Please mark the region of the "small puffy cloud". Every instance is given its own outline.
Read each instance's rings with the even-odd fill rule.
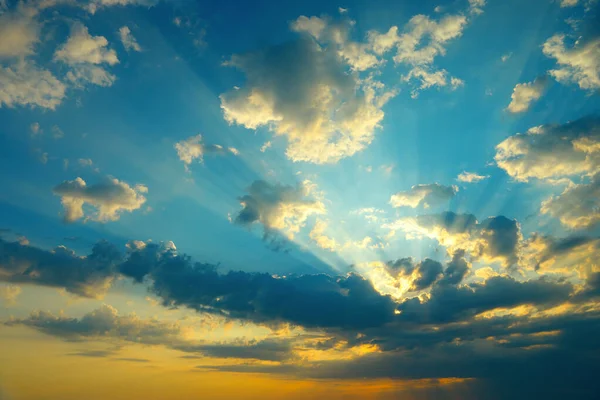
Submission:
[[[235,155],[239,155],[239,151],[233,147],[225,148],[220,145],[203,143],[202,135],[193,136],[179,142],[175,143],[174,147],[177,152],[179,158],[185,165],[187,171],[190,165],[196,160],[200,163],[203,163],[205,154],[211,154],[220,155],[225,154],[228,152]]]
[[[34,47],[39,41],[39,37],[40,27],[37,21],[33,18],[35,14],[35,10],[19,4],[13,12],[5,12],[0,14],[0,44],[0,59],[5,58],[14,58],[28,56],[34,54]]]
[[[487,175],[479,175],[475,173],[464,171],[458,175],[457,179],[459,182],[470,183],[476,183],[484,180],[489,178],[491,176]]]
[[[142,50],[140,46],[128,27],[124,26],[119,29],[119,36],[124,47],[127,51],[131,50],[139,52]]]
[[[480,222],[472,214],[458,214],[451,212],[445,212],[440,214],[420,215],[416,217],[404,217],[390,223],[383,225],[384,228],[403,231],[409,239],[427,237],[435,240],[447,249],[448,254],[453,254],[462,250],[470,254],[473,258],[488,262],[499,262],[506,266],[515,264],[518,260],[519,252],[519,244],[522,238],[519,225],[516,221],[502,216],[490,217]]]
[[[0,288],[0,298],[4,301],[6,305],[11,306],[15,304],[18,297],[22,291],[21,287],[17,285],[2,285]]]
[[[4,105],[8,107],[13,107],[18,105],[23,106],[39,107],[54,110],[62,101],[65,96],[66,86],[53,75],[50,71],[36,67],[35,65],[29,62],[22,60],[13,65],[6,67],[0,66],[0,107]]]
[[[545,92],[548,82],[546,76],[535,79],[533,82],[525,83],[521,83],[516,85],[511,96],[511,101],[507,108],[508,111],[512,113],[521,113],[527,111],[532,103],[538,100]]]
[[[91,36],[88,31],[87,27],[80,23],[74,23],[71,29],[71,33],[67,41],[54,52],[54,60],[63,62],[73,68],[67,74],[67,79],[80,88],[86,83],[90,83],[101,86],[111,86],[117,78],[104,69],[103,64],[114,65],[119,62],[115,50],[108,48],[108,42],[106,38],[102,36]]]
[[[340,245],[336,241],[336,240],[326,235],[325,232],[327,228],[327,223],[321,219],[317,219],[314,226],[309,234],[310,239],[314,241],[318,247],[328,250],[333,252],[339,250]]]
[[[558,68],[549,71],[548,73],[558,81],[562,83],[576,83],[581,89],[588,90],[596,90],[600,88],[600,37],[593,38],[584,42],[578,40],[572,48],[567,48],[565,44],[565,35],[557,34],[548,39],[543,45],[543,52],[548,58],[555,58]]]
[[[53,138],[56,139],[60,139],[64,137],[64,133],[60,127],[56,125],[54,125],[51,129]]]
[[[461,14],[447,15],[438,20],[432,19],[424,15],[417,15],[411,18],[401,31],[397,26],[393,26],[384,34],[374,31],[368,33],[370,48],[375,54],[382,55],[396,48],[396,53],[393,58],[396,65],[403,65],[408,67],[410,71],[401,78],[405,82],[415,82],[411,97],[416,98],[421,90],[437,86],[442,87],[450,85],[453,90],[465,84],[461,79],[450,77],[446,70],[436,68],[433,64],[436,57],[445,55],[448,42],[461,36],[464,29],[468,22],[467,16]],[[482,12],[481,8],[486,2],[477,0],[470,2],[470,11],[473,15]]]
[[[40,127],[39,123],[37,122],[33,122],[35,123],[30,124],[30,131],[32,136],[35,136],[39,135],[43,133],[43,131]]]
[[[437,183],[431,184],[421,184],[413,186],[410,190],[399,192],[391,196],[390,203],[393,207],[410,207],[414,208],[421,207],[427,208],[441,204],[453,198],[459,190],[456,186],[449,186],[441,185]]]
[[[560,0],[560,4],[561,8],[565,8],[572,7],[576,6],[579,2],[579,0]]]
[[[600,223],[600,175],[596,174],[589,184],[584,184],[572,185],[566,188],[564,192],[560,195],[551,197],[542,203],[541,212],[544,214],[549,214],[560,220],[563,225],[573,229],[587,229],[592,228]]]
[[[261,146],[260,151],[264,153],[267,149],[269,149],[272,145],[271,141],[267,141]]]
[[[271,184],[262,180],[254,181],[247,191],[249,193],[239,198],[242,208],[235,217],[234,222],[241,225],[249,226],[255,223],[263,224],[265,237],[270,236],[275,231],[283,231],[291,240],[305,223],[309,216],[325,214],[325,206],[322,201],[314,196],[317,195],[315,185],[309,181],[305,181],[295,187],[278,184]]]
[[[288,140],[286,154],[292,161],[303,161],[321,164],[336,162],[366,148],[374,139],[376,131],[384,117],[383,106],[395,93],[370,79],[360,80],[357,75],[349,71],[348,59],[336,50],[338,46],[334,41],[330,47],[314,39],[321,37],[321,24],[309,18],[305,20],[299,19],[291,27],[305,33],[298,40],[252,53],[232,56],[227,64],[238,68],[246,74],[246,85],[239,89],[235,89],[221,95],[221,107],[227,122],[244,126],[249,129],[265,127]],[[324,41],[332,40],[331,35],[324,35]]]
[[[66,43],[57,49],[53,56],[55,60],[64,62],[69,65],[74,65],[87,63],[92,64],[101,64],[105,63],[111,65],[119,63],[116,52],[112,49],[107,48],[108,42],[106,38],[102,36],[91,36],[88,31],[87,27],[80,23],[73,24],[71,34]]]
[[[501,56],[501,61],[504,62],[508,61],[512,56],[512,52],[505,54]]]
[[[506,139],[496,146],[495,160],[498,166],[503,169],[515,180],[525,182],[532,178],[549,180],[577,175],[593,175],[600,170],[600,120],[596,117],[585,117],[562,125],[554,124],[544,125],[532,128],[523,134],[517,134]]]
[[[89,219],[102,222],[118,220],[123,211],[131,212],[140,208],[145,203],[146,199],[143,194],[147,192],[147,188],[142,185],[130,186],[126,183],[110,177],[99,183],[89,186],[86,183],[82,178],[79,177],[71,181],[65,181],[54,187],[53,192],[56,195],[61,197],[61,202],[65,210],[64,218],[66,222],[73,222],[82,218]],[[96,213],[86,215],[84,204],[96,208]]]

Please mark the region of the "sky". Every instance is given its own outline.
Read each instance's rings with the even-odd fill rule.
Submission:
[[[600,113],[600,3],[596,0],[253,1],[131,0],[0,0],[0,399],[334,399],[594,399],[600,391]]]

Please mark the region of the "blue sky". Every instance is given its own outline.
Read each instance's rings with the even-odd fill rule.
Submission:
[[[409,312],[416,298],[424,307],[460,259],[467,268],[458,281],[476,291],[492,278],[525,284],[569,281],[576,296],[595,290],[599,246],[600,98],[600,32],[597,25],[598,5],[595,0],[509,0],[292,2],[166,1],[154,0],[0,1],[0,225],[3,242],[22,247],[21,256],[38,250],[57,258],[56,246],[64,246],[89,261],[94,244],[106,239],[128,257],[151,248],[159,259],[171,255],[220,266],[218,271],[264,272],[281,276],[361,276],[380,296],[395,300],[400,314]],[[20,288],[0,315],[24,315],[45,304],[54,311],[65,308],[55,288],[96,301],[67,307],[80,316],[103,303],[150,316],[148,305],[134,306],[127,298],[143,301],[149,289],[159,300],[183,307],[171,321],[199,310],[198,305],[159,290],[160,274],[141,272],[148,287],[134,284],[124,269],[102,296],[89,296],[66,283],[18,277],[6,246],[0,252],[1,281]],[[413,266],[401,273],[392,268],[393,261],[411,257]],[[324,326],[301,319],[282,319],[308,330]],[[238,317],[264,329],[262,317]],[[433,270],[419,263],[427,258],[440,263]]]

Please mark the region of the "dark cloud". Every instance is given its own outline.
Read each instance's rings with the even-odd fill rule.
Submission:
[[[417,298],[407,300],[400,304],[398,308],[401,312],[401,319],[413,321],[437,323],[467,319],[485,311],[501,307],[513,307],[525,304],[540,305],[557,304],[568,299],[573,289],[569,283],[558,283],[543,279],[520,282],[510,277],[497,276],[489,279],[484,283],[473,283],[469,285],[461,286],[435,285],[431,292],[431,297],[427,302],[422,302]]]
[[[246,342],[220,343],[184,346],[177,347],[178,350],[194,353],[201,353],[204,357],[219,358],[254,359],[269,361],[284,361],[290,359],[293,346],[293,342],[288,339],[266,339],[261,341],[253,340]],[[189,356],[185,358],[202,358],[197,356]]]
[[[462,282],[462,281],[469,272],[470,268],[469,264],[465,258],[465,250],[457,250],[454,254],[451,260],[444,271],[444,275],[441,283],[445,284],[456,285]]]
[[[489,262],[499,261],[508,266],[515,264],[518,260],[518,247],[521,236],[520,227],[516,220],[509,219],[503,216],[489,217],[479,223],[473,214],[459,214],[452,212],[444,212],[439,214],[420,215],[416,217],[405,217],[384,226],[390,229],[399,229],[411,235],[422,235],[436,239],[441,244],[447,248],[448,252],[452,254],[459,250],[465,250],[474,258]]]
[[[58,247],[50,251],[44,250],[17,242],[8,242],[0,238],[0,281],[15,283],[32,284],[54,287],[63,288],[72,293],[86,297],[98,297],[104,294],[111,284],[115,276],[117,265],[121,259],[121,255],[114,245],[104,241],[98,242],[87,257],[79,257],[72,251],[63,246]]]

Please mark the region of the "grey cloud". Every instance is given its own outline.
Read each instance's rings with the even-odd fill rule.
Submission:
[[[453,198],[459,190],[456,186],[449,186],[441,185],[437,183],[431,184],[421,184],[412,186],[410,190],[398,192],[390,197],[390,204],[394,207],[402,207],[406,206],[414,208],[419,207],[427,207],[439,205]]]
[[[65,247],[58,247],[51,251],[47,251],[17,242],[9,242],[0,238],[0,281],[13,283],[32,284],[63,288],[72,293],[86,297],[100,297],[107,291],[115,277],[117,264],[122,258],[115,246],[106,242],[98,242],[87,257],[79,257]]]

